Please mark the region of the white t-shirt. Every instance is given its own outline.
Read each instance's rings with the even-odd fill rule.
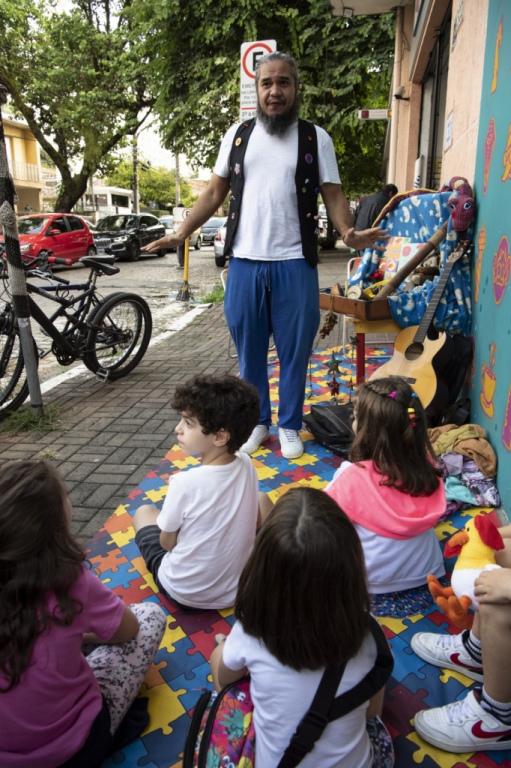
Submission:
[[[442,552],[435,530],[431,529],[407,539],[397,539],[381,535],[355,522],[354,526],[361,542],[367,571],[368,589],[371,594],[381,594],[419,587],[426,584],[428,574],[433,574],[438,577],[445,575],[445,570]],[[324,490],[328,492],[329,489],[352,464],[346,460],[338,468],[332,480]],[[345,508],[346,515],[350,516],[350,510]],[[418,504],[421,499],[416,497]]]
[[[300,721],[310,706],[319,685],[324,669],[315,671],[307,670],[298,671],[282,664],[272,656],[261,641],[247,634],[238,620],[227,638],[223,648],[223,662],[229,669],[238,670],[247,667],[251,677],[250,691],[254,706],[254,723],[256,735],[256,768],[276,768]],[[300,768],[369,768],[372,764],[372,752],[366,729],[366,713],[368,704],[365,703],[343,717],[328,724],[320,739],[316,743],[313,750],[300,762]],[[372,667],[376,658],[376,643],[368,633],[357,656],[348,662],[336,696],[356,685]]]
[[[158,578],[167,592],[183,604],[198,608],[225,608],[233,605],[240,575],[254,543],[258,511],[258,478],[248,455],[239,452],[231,463],[224,465],[200,465],[170,477],[168,493],[156,522],[162,531],[171,532],[179,531],[175,548],[165,555],[158,571]]]
[[[298,122],[294,123],[283,136],[271,136],[257,120],[249,140],[244,160],[244,186],[240,217],[233,245],[233,256],[240,258],[259,260],[282,260],[303,258],[295,179],[298,154]],[[330,183],[341,184],[332,139],[322,128],[315,126],[318,143],[319,184]],[[235,124],[225,133],[214,169],[215,174],[224,178],[229,177],[229,158],[235,133],[239,124]]]

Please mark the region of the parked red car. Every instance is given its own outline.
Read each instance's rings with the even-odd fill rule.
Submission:
[[[82,217],[69,213],[49,213],[47,214],[32,214],[20,217],[17,221],[22,259],[29,260],[35,258],[43,252],[56,256],[76,261],[86,255],[96,255],[96,249],[93,234]],[[3,250],[3,238],[0,238],[0,254]]]

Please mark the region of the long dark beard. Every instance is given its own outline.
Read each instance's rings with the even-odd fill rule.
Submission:
[[[269,116],[263,111],[258,100],[257,107],[257,118],[269,135],[281,136],[285,134],[288,129],[297,119],[299,110],[299,100],[297,96],[290,108],[286,113]]]

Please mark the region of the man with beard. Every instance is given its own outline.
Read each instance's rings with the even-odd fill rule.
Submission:
[[[256,67],[257,118],[232,126],[224,136],[210,182],[175,235],[153,242],[143,250],[151,252],[163,247],[173,246],[203,224],[221,205],[230,189],[231,194],[224,253],[231,258],[224,305],[226,320],[237,349],[241,376],[257,387],[260,398],[260,422],[241,450],[253,454],[268,436],[271,422],[267,361],[269,337],[273,334],[280,364],[278,432],[283,457],[290,459],[300,457],[304,449],[300,436],[307,366],[319,321],[319,293],[317,271],[317,199],[320,192],[333,224],[347,245],[354,248],[363,248],[387,237],[378,229],[354,230],[348,204],[342,190],[332,141],[325,131],[309,122],[298,120],[299,92],[297,65],[291,56],[278,52],[260,58]]]

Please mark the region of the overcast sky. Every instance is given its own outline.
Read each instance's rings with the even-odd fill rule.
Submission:
[[[155,127],[149,127],[143,129],[139,134],[139,140],[138,144],[140,157],[147,160],[153,165],[166,168],[170,170],[175,168],[175,162],[174,155],[168,150],[164,149],[161,145],[159,135]],[[188,178],[196,175],[188,164],[184,155],[180,154],[180,171],[183,176]],[[209,179],[210,173],[209,169],[200,169],[198,176],[202,179]]]

